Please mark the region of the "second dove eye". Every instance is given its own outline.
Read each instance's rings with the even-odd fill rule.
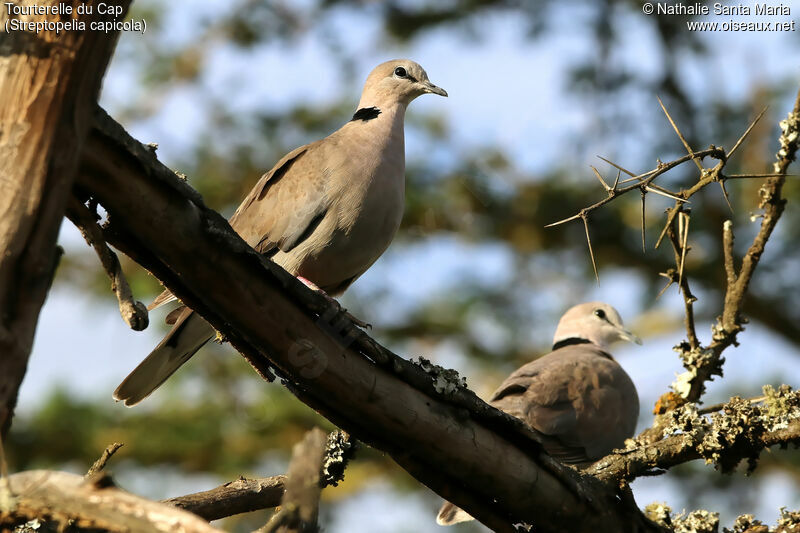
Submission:
[[[402,67],[397,67],[394,72],[395,75],[399,77],[406,77],[407,75],[406,69]]]

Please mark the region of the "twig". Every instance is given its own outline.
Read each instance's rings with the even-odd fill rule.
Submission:
[[[664,105],[660,97],[657,97],[659,103],[662,109],[679,138],[690,155],[694,153],[692,149],[674,121]],[[704,169],[702,164],[698,159],[693,157],[692,159],[698,167],[702,174]]]
[[[734,210],[732,205],[730,201],[729,195],[726,189],[725,182],[724,178],[721,178],[719,182],[723,196],[732,214],[733,212],[734,214]]]
[[[679,278],[678,283],[682,285],[685,261],[687,250],[688,236],[689,232],[690,214],[689,210],[684,210],[679,213],[679,237],[681,238],[680,251]]]
[[[613,194],[614,189],[608,185],[602,177],[598,170],[597,171],[596,167],[589,165],[597,179],[599,180],[605,191],[609,193],[609,194]]]
[[[730,254],[730,260],[725,259],[726,277],[735,281],[728,285],[725,294],[722,315],[713,329],[712,341],[707,350],[708,354],[694,370],[687,401],[698,401],[705,389],[705,382],[719,372],[722,352],[729,346],[737,343],[737,336],[746,320],[741,315],[743,305],[752,277],[765,249],[766,245],[784,210],[787,201],[782,196],[782,189],[789,166],[794,161],[800,139],[800,92],[799,90],[794,106],[787,119],[781,122],[782,134],[780,138],[781,147],[777,155],[773,170],[777,176],[768,178],[759,191],[760,203],[759,207],[764,210],[759,231],[743,258],[738,273],[734,270],[732,276],[733,262],[733,235],[730,231],[730,242],[726,243],[725,227],[723,230],[723,250],[726,255]]]
[[[593,252],[587,218],[586,216],[581,216],[582,220],[583,220],[588,247],[592,263],[594,273],[599,286],[599,276],[595,259]]]
[[[632,172],[600,155],[597,155],[598,158],[610,164],[615,167],[618,171],[623,172],[630,176],[633,179],[640,179],[642,176],[638,176]],[[627,182],[628,180],[624,180]]]
[[[768,109],[766,106],[753,121],[742,135],[736,142],[727,155],[728,158],[731,158],[742,144],[751,131],[764,115]]]
[[[733,246],[734,242],[734,237],[732,229],[732,220],[726,220],[723,224],[723,244],[724,264],[726,275],[727,291],[732,290],[736,281],[736,271],[734,261],[734,250]]]
[[[680,203],[676,203],[676,205],[672,208],[668,208],[667,213],[667,217],[666,222],[658,238],[654,247],[657,250],[659,246],[667,232],[668,228],[670,228],[675,218],[680,211],[681,205]]]
[[[239,514],[278,506],[285,491],[286,475],[278,475],[265,478],[253,479],[241,478],[219,486],[213,489],[164,500],[162,502],[187,510],[209,521]]]
[[[88,479],[104,469],[108,461],[124,444],[115,442],[106,447],[106,448],[101,455],[88,470],[84,477]]]
[[[699,411],[685,410],[666,424],[664,430],[674,435],[655,442],[644,444],[637,438],[629,448],[617,451],[589,467],[586,472],[606,481],[630,480],[645,474],[668,469],[676,465],[703,458],[725,471],[729,471],[744,459],[754,460],[762,450],[774,445],[784,445],[790,443],[800,443],[800,419],[790,415],[788,423],[780,424],[768,410],[755,405],[758,399],[748,400],[735,398],[728,402],[714,407],[710,420]],[[692,428],[682,432],[681,427]]]
[[[285,484],[286,488],[281,503],[281,508],[258,533],[265,533],[279,532],[284,533],[301,533],[318,531],[317,520],[320,491],[320,477],[326,442],[326,435],[320,428],[315,428],[307,433],[303,440],[294,446],[291,460],[288,470],[288,477]]]
[[[242,477],[209,490],[163,500],[162,502],[190,511],[210,521],[234,515],[279,506],[284,495],[287,475],[277,475],[264,478],[248,479]],[[327,437],[323,462],[321,483],[322,487],[335,486],[343,479],[347,464],[357,450],[357,442],[346,432],[338,430],[330,433]]]
[[[689,201],[680,197],[675,194],[665,190],[663,188],[651,185],[649,185],[644,187],[648,192],[652,192],[678,202],[685,203]]]
[[[670,280],[670,284],[673,282],[677,284],[684,300],[685,312],[685,325],[689,342],[690,348],[695,349],[699,347],[700,343],[696,333],[696,328],[693,309],[693,305],[697,298],[692,293],[689,284],[688,279],[682,275],[682,268],[685,261],[687,249],[688,221],[688,217],[684,212],[680,212],[678,218],[678,232],[675,231],[674,225],[669,226],[667,232],[674,253],[677,271],[671,269],[667,274]],[[682,222],[686,217],[686,223]]]
[[[657,295],[655,299],[658,300],[675,281],[674,276],[674,269],[671,269],[667,272],[663,273],[659,273],[660,276],[665,277],[668,281],[667,283],[661,290]]]
[[[708,414],[719,411],[725,408],[728,402],[724,402],[698,409],[698,414],[703,415]],[[751,404],[755,404],[763,402],[767,397],[763,395],[756,397],[747,399]]]
[[[582,209],[576,214],[561,220],[546,225],[545,227],[554,227],[582,217],[612,201],[616,198],[639,188],[643,185],[650,186],[652,181],[672,169],[695,158],[709,156],[720,159],[724,157],[724,151],[716,146],[708,149],[688,154],[667,163],[660,163],[657,168],[636,177],[638,181],[626,187],[617,189],[616,194],[607,197],[589,206]],[[717,178],[715,172],[709,172],[708,177],[704,177],[700,182],[688,190],[677,194],[683,200],[687,200],[693,194],[707,184]],[[600,156],[599,157],[623,172],[633,174],[614,163]],[[638,179],[646,175],[645,179]]]
[[[765,173],[751,173],[747,174],[741,174],[725,175],[724,178],[727,179],[739,179],[760,178],[779,177],[783,176],[788,177],[797,177],[800,175],[794,174]]]
[[[641,232],[642,252],[646,254],[646,192],[644,188],[641,189]]]
[[[79,201],[73,195],[70,199],[66,215],[81,232],[88,244],[94,248],[107,274],[111,280],[111,286],[118,299],[120,314],[128,325],[135,331],[141,331],[149,325],[148,311],[141,301],[135,301],[116,254],[107,246],[102,231],[91,212]]]

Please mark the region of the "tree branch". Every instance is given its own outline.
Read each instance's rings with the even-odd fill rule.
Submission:
[[[695,404],[687,404],[668,413],[663,433],[667,437],[654,443],[636,439],[630,441],[626,450],[616,452],[602,459],[589,468],[586,472],[606,481],[629,481],[639,476],[660,473],[676,465],[702,458],[724,472],[729,472],[743,460],[747,459],[752,470],[761,451],[771,446],[793,444],[800,445],[800,394],[784,386],[777,390],[767,386],[764,390],[766,396],[760,399],[765,405],[759,405],[752,400],[735,397],[708,416],[701,415]]]
[[[286,478],[285,474],[266,478],[252,479],[241,478],[209,490],[161,501],[188,510],[208,520],[213,520],[242,513],[278,506],[284,493]],[[356,449],[356,443],[343,431],[333,431],[327,438],[322,471],[323,477],[322,482],[323,486],[335,486],[343,479],[346,466]]]
[[[700,176],[696,183],[678,192],[666,192],[677,201],[668,211],[666,223],[656,243],[656,249],[665,235],[669,235],[676,257],[677,271],[671,270],[663,274],[669,281],[664,290],[673,283],[679,283],[685,306],[685,317],[688,341],[679,344],[676,348],[687,371],[679,376],[673,386],[677,396],[670,392],[659,401],[660,405],[674,407],[686,402],[698,402],[705,390],[705,383],[717,375],[722,376],[723,352],[728,346],[736,344],[736,338],[746,321],[742,316],[743,305],[752,276],[769,239],[783,211],[786,201],[781,195],[788,168],[795,157],[800,139],[800,91],[794,106],[787,119],[781,122],[781,146],[772,174],[753,174],[739,177],[769,176],[759,191],[761,201],[759,207],[763,212],[760,230],[742,260],[740,270],[736,272],[733,254],[733,235],[730,221],[725,224],[723,230],[724,263],[727,285],[721,317],[712,329],[712,341],[707,347],[701,346],[695,331],[693,304],[694,300],[683,272],[687,250],[688,218],[685,213],[684,202],[713,182],[723,185],[723,193],[728,201],[724,184],[728,177],[723,172],[729,157],[735,153],[764,113],[760,113],[735,144],[727,156],[723,149],[714,146],[702,152],[694,152],[659,99],[662,108],[687,151],[687,155],[665,164],[660,162],[655,169],[638,175],[611,161],[603,160],[632,177],[621,183],[635,182],[623,188],[609,188],[596,170],[594,171],[607,193],[607,197],[581,210],[575,215],[548,226],[556,225],[580,218],[585,222],[588,214],[621,196],[636,189],[653,192],[654,180],[669,170],[690,160],[694,161],[700,169]],[[700,161],[707,155],[720,160],[713,168],[704,168]],[[654,426],[644,432],[656,439],[661,424],[657,419]],[[682,230],[675,234],[674,225],[676,217]]]
[[[387,453],[422,482],[497,531],[511,531],[512,522],[529,522],[542,531],[560,531],[567,520],[574,532],[608,528],[625,532],[644,523],[638,509],[625,508],[617,501],[614,491],[561,465],[542,452],[532,429],[522,422],[485,404],[446,372],[429,366],[428,372],[385,349],[355,327],[323,298],[249,248],[219,214],[205,207],[197,194],[101,111],[82,159],[78,198],[94,197],[108,212],[107,240],[133,257],[165,283],[170,290],[218,329],[260,373],[276,372],[295,395],[354,436]]]
[[[40,310],[49,289],[60,254],[56,239],[79,159],[90,126],[102,78],[120,32],[45,30],[38,32],[18,31],[4,32],[0,40],[0,115],[3,121],[0,131],[0,168],[4,192],[0,197],[0,354],[0,439],[10,427],[20,385],[24,376]],[[74,9],[85,4],[89,15],[74,15],[89,28],[91,23],[102,19],[94,0],[78,1],[42,0],[36,3],[41,8],[67,3]],[[38,12],[26,18],[33,23],[45,22],[48,16]],[[11,15],[5,9],[0,12],[0,27]],[[124,15],[131,0],[121,0],[118,4]]]
[[[690,390],[685,397],[688,402],[698,401],[705,389],[705,383],[715,375],[721,375],[722,353],[729,345],[736,344],[736,338],[742,327],[744,320],[741,314],[750,282],[768,241],[783,212],[786,202],[781,194],[789,166],[794,160],[798,148],[800,127],[800,92],[799,90],[794,106],[787,119],[781,122],[782,134],[780,138],[781,148],[776,156],[777,160],[773,170],[778,176],[767,178],[759,190],[760,200],[759,208],[763,210],[760,229],[742,260],[740,270],[731,277],[730,270],[733,266],[733,261],[725,261],[726,275],[729,280],[734,279],[733,284],[729,283],[725,294],[722,315],[712,330],[712,341],[702,358],[696,359],[700,364],[688,369],[693,375],[690,381]],[[723,249],[732,248],[732,234],[723,237]],[[730,245],[725,241],[730,237]]]
[[[286,475],[277,475],[265,478],[253,479],[241,478],[224,484],[210,490],[173,498],[162,500],[163,503],[175,506],[191,512],[209,521],[239,514],[278,506],[285,489]]]
[[[211,533],[221,531],[212,527],[203,519],[189,512],[167,505],[142,498],[113,487],[108,477],[101,475],[86,480],[81,476],[64,472],[38,470],[19,473],[9,476],[10,486],[16,503],[12,509],[0,509],[0,529],[7,530],[33,519],[54,522],[65,529],[69,524],[82,529],[117,531],[184,531],[188,533]]]

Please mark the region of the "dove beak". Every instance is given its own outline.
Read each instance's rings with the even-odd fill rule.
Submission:
[[[620,339],[629,341],[637,344],[642,346],[642,341],[639,337],[628,330],[623,328],[618,328],[618,334]]]
[[[448,97],[448,93],[443,89],[435,85],[428,81],[422,82],[424,92],[427,93],[436,94],[444,97]]]

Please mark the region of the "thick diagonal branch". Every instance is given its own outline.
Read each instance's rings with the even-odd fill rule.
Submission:
[[[623,532],[640,525],[638,510],[619,505],[612,490],[582,478],[548,458],[523,423],[482,403],[477,397],[441,375],[438,381],[419,367],[386,350],[347,321],[324,298],[309,290],[292,276],[252,251],[218,214],[205,207],[197,194],[102,112],[83,158],[79,195],[94,197],[109,214],[108,240],[154,273],[170,290],[222,332],[257,369],[277,372],[292,392],[356,438],[386,452],[421,481],[495,530],[510,531],[512,522],[532,522],[539,531],[560,531],[566,522],[574,532],[608,528]]]

